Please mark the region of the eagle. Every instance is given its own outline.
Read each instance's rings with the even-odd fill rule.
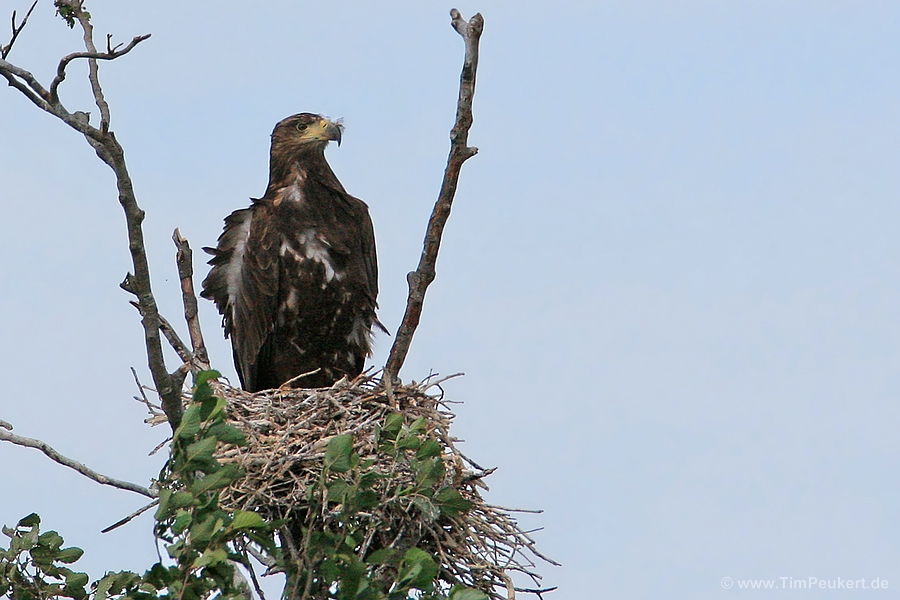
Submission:
[[[299,113],[277,123],[271,137],[269,183],[263,196],[228,216],[216,247],[203,249],[212,255],[210,272],[203,282],[201,296],[214,302],[223,318],[225,336],[231,340],[235,365],[243,388],[251,393],[288,384],[297,387],[327,387],[345,376],[352,378],[360,373],[371,350],[373,325],[385,330],[376,317],[378,287],[375,235],[366,203],[348,194],[325,159],[324,151],[330,141],[341,142],[343,125],[313,113]]]

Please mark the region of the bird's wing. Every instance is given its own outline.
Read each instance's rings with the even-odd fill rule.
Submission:
[[[368,282],[368,289],[373,301],[377,298],[378,292],[378,272],[375,240],[373,224],[367,209],[364,204],[361,216],[360,229],[361,236],[360,241],[365,271]]]
[[[236,211],[226,219],[225,229],[219,239],[217,249],[206,249],[214,256],[209,262],[213,267],[203,284],[202,296],[214,300],[223,318],[226,336],[231,337],[236,367],[244,389],[255,389],[258,354],[273,327],[278,283],[278,267],[280,239],[269,201],[255,201],[253,207]]]
[[[360,250],[362,257],[367,286],[367,290],[370,296],[371,306],[373,313],[377,307],[378,285],[378,272],[376,247],[373,223],[369,214],[367,205],[362,201],[357,199],[359,208]],[[374,324],[386,333],[390,334],[383,324],[375,317]]]

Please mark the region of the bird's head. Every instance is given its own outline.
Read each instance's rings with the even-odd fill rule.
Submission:
[[[301,113],[289,117],[279,122],[275,127],[272,134],[272,141],[273,149],[277,146],[289,151],[300,152],[311,150],[318,150],[323,151],[329,141],[336,141],[340,146],[343,126],[339,120],[334,122],[320,115],[309,113]]]

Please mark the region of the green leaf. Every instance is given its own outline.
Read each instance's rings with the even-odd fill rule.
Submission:
[[[186,451],[186,457],[188,462],[206,464],[212,460],[212,456],[216,448],[217,442],[216,437],[205,437],[200,440],[189,445]]]
[[[353,440],[352,436],[348,434],[336,436],[330,439],[326,447],[325,458],[325,466],[335,472],[340,473],[346,472],[350,467],[350,456],[352,452]]]
[[[212,420],[222,412],[227,407],[227,402],[224,398],[216,397],[211,395],[202,401],[200,415],[203,422]]]
[[[261,527],[265,525],[265,520],[257,512],[237,510],[231,525],[234,529],[253,528]]]
[[[409,434],[401,438],[397,443],[397,449],[417,449],[421,446],[422,440],[418,436],[413,434]]]
[[[417,548],[410,548],[405,554],[401,564],[398,581],[398,587],[405,588],[416,588],[421,589],[433,583],[434,580],[437,575],[439,567],[432,557],[426,552]]]
[[[57,10],[56,14],[62,18],[66,23],[70,29],[75,27],[75,18],[74,13],[71,7],[64,5],[60,4],[58,0],[55,3]]]
[[[448,600],[488,600],[489,598],[485,593],[475,589],[458,586],[454,586],[451,590]]]
[[[65,576],[67,586],[83,586],[88,583],[89,579],[88,574],[79,572],[74,572],[68,571]]]
[[[79,572],[68,574],[67,572],[65,579],[66,579],[65,588],[68,593],[73,594],[69,597],[82,598],[87,595],[84,592],[84,586],[88,583],[89,579],[88,574]]]
[[[366,588],[368,584],[364,577],[366,573],[366,564],[355,560],[356,557],[348,554],[347,559],[354,561],[345,566],[340,575],[340,597],[345,598],[355,598]]]
[[[179,560],[184,549],[184,539],[179,539],[178,541],[170,545],[165,548],[167,553],[170,557],[174,559]]]
[[[200,404],[191,404],[184,413],[182,420],[174,435],[175,439],[189,438],[194,436],[199,432],[201,423],[200,412]]]
[[[363,489],[369,488],[373,486],[377,481],[384,477],[379,473],[374,471],[370,471],[365,473],[359,478],[358,483],[359,487]]]
[[[207,420],[212,409],[215,405],[214,395],[212,389],[208,383],[204,383],[195,387],[192,393],[192,401],[201,405],[201,420]]]
[[[129,586],[133,586],[140,581],[140,577],[135,573],[128,571],[122,571],[117,576],[114,584],[111,589],[116,593],[124,589]]]
[[[472,506],[472,502],[462,497],[458,490],[451,487],[446,487],[439,491],[434,498],[443,513],[451,517],[455,517],[470,510]]]
[[[209,434],[213,436],[220,442],[244,446],[248,443],[243,432],[235,427],[224,422],[220,422],[210,427]]]
[[[31,514],[23,518],[18,522],[17,527],[22,528],[26,527],[31,528],[35,527],[39,525],[41,521],[39,516],[35,513],[31,513]]]
[[[412,424],[410,427],[410,432],[423,432],[426,430],[427,420],[423,417],[418,417]]]
[[[430,458],[436,457],[441,455],[443,451],[441,444],[436,439],[426,439],[422,445],[419,448],[416,454],[416,458],[419,460],[424,460]]]
[[[437,457],[421,462],[415,466],[416,474],[416,481],[420,488],[429,488],[442,479],[444,472],[444,466],[441,457]]]
[[[156,521],[160,521],[166,518],[166,516],[169,510],[169,502],[173,494],[171,488],[167,487],[161,487],[159,494],[159,502],[157,510],[154,517]]]
[[[113,573],[109,573],[95,583],[94,590],[94,600],[106,600],[109,596],[110,591],[116,580],[117,574]]]
[[[191,506],[194,500],[194,496],[191,492],[181,491],[172,495],[169,502],[169,506],[172,508],[185,508]]]
[[[380,503],[380,496],[374,491],[369,489],[367,490],[363,490],[358,493],[355,501],[358,508],[362,510],[366,510],[378,506]]]
[[[122,593],[128,587],[135,585],[139,578],[135,573],[127,571],[108,573],[101,579],[94,584],[94,593],[93,600],[105,600],[111,596],[116,596]]]
[[[335,502],[342,503],[346,502],[346,499],[351,489],[348,483],[341,480],[337,480],[329,483],[327,486],[328,493],[327,494],[327,500]]]
[[[338,579],[340,575],[341,569],[337,562],[330,558],[322,561],[319,569],[321,576],[326,583],[330,584]]]
[[[402,427],[404,420],[402,413],[391,413],[386,419],[381,431],[381,438],[392,441],[396,439]]]
[[[194,379],[194,387],[207,383],[222,376],[217,370],[210,369],[197,373]]]
[[[85,551],[77,547],[69,547],[60,550],[56,556],[56,560],[63,563],[68,564],[74,563],[80,559]]]
[[[228,559],[228,554],[224,548],[219,548],[215,549],[208,549],[199,557],[193,562],[193,567],[201,567],[210,565],[214,565],[226,562]]]
[[[194,544],[204,544],[210,540],[215,533],[222,529],[224,523],[222,519],[211,516],[206,519],[193,525],[190,530],[191,540]]]
[[[427,498],[423,496],[416,496],[411,499],[413,503],[429,521],[435,521],[440,515],[440,510]]]
[[[179,534],[189,527],[193,520],[193,516],[190,512],[183,510],[178,510],[175,519],[172,523],[171,528],[175,534]]]
[[[49,531],[39,535],[38,542],[39,546],[50,549],[54,552],[60,548],[64,541],[62,537],[56,531]]]
[[[374,565],[382,565],[393,564],[397,562],[399,557],[399,551],[391,548],[383,548],[370,553],[366,558],[366,563]]]
[[[200,493],[215,489],[220,489],[228,486],[234,481],[242,476],[243,472],[237,465],[231,464],[226,464],[221,469],[194,482],[191,487],[192,491],[196,493]]]

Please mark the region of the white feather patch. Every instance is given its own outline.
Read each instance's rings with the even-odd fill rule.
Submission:
[[[323,265],[325,272],[325,285],[334,279],[341,280],[344,274],[336,271],[328,251],[329,243],[318,234],[316,230],[311,228],[299,233],[296,240],[302,248],[302,254],[291,245],[288,240],[283,240],[279,250],[282,257],[290,254],[299,264],[309,259]]]
[[[366,346],[366,339],[369,334],[369,330],[364,319],[360,318],[355,318],[350,332],[346,338],[348,343],[365,348]]]
[[[248,211],[244,216],[243,221],[236,225],[236,241],[229,261],[225,269],[227,286],[228,300],[230,306],[235,304],[240,284],[244,254],[247,240],[249,236],[252,212]]]

